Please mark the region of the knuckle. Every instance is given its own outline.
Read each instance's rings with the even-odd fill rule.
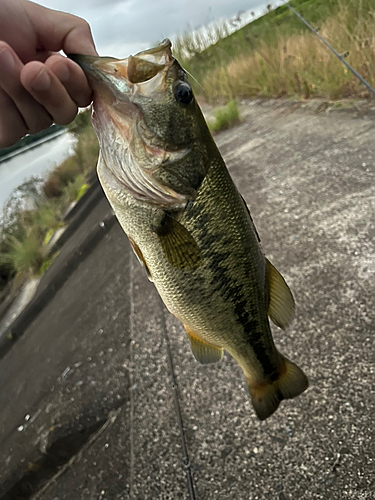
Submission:
[[[0,50],[7,49],[5,48],[10,48],[8,44],[5,41],[1,40],[0,41]]]
[[[83,32],[86,32],[90,34],[91,36],[91,29],[89,23],[84,19],[79,17],[77,18],[79,27]]]
[[[83,20],[83,28],[87,30],[87,31],[91,33],[91,28],[88,22],[84,19]]]
[[[53,54],[47,58],[44,64],[49,68],[53,67],[54,65],[55,64],[59,62],[64,61],[65,58],[59,54]]]

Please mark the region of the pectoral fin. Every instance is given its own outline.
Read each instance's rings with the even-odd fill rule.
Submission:
[[[216,346],[204,340],[199,336],[194,333],[194,332],[184,325],[188,335],[191,345],[194,356],[199,363],[204,364],[218,363],[222,359],[223,355],[223,349]]]
[[[267,265],[267,282],[269,289],[269,299],[268,314],[271,320],[278,326],[283,329],[284,329],[290,324],[294,317],[295,311],[295,304],[292,293],[284,279],[274,266],[266,259]]]
[[[159,224],[158,224],[153,227],[154,231],[158,236],[164,253],[167,259],[172,266],[178,269],[189,269],[193,268],[199,264],[202,257],[200,250],[195,240],[186,228],[176,220],[166,211],[162,219]]]

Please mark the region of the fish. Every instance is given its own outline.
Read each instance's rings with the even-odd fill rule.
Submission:
[[[308,379],[301,369],[277,350],[271,333],[269,318],[281,329],[286,329],[294,318],[295,304],[293,296],[283,277],[264,255],[259,237],[248,208],[233,181],[208,128],[185,71],[173,56],[170,42],[167,38],[160,45],[123,59],[77,55],[69,56],[81,66],[93,91],[92,123],[98,138],[100,149],[97,170],[102,187],[136,255],[169,311],[184,324],[194,357],[202,364],[218,363],[226,350],[242,368],[256,415],[262,421],[273,414],[282,400],[296,397],[308,388]]]

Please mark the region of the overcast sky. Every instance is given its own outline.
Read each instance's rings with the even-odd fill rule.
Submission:
[[[283,2],[277,0],[146,0],[33,0],[44,6],[74,14],[86,19],[90,24],[99,54],[122,58],[147,48],[167,37],[172,38],[175,34],[183,32],[189,25],[195,28],[226,17],[234,16],[241,11],[246,11],[245,20],[251,20],[250,12],[254,11],[258,16],[265,11],[266,5],[270,3],[274,6]]]

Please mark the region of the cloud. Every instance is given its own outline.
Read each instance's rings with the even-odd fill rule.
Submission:
[[[71,0],[42,0],[37,3],[56,10],[61,10],[67,12],[74,13],[80,11],[86,12],[92,9],[103,7],[107,8],[116,4],[121,4],[130,2],[131,0]]]
[[[263,0],[214,0],[179,0],[73,0],[43,0],[39,2],[48,7],[69,12],[84,18],[89,22],[99,53],[103,55],[112,55],[116,57],[125,57],[130,53],[134,53],[156,43],[166,37],[172,37],[177,33],[183,32],[188,26],[195,28],[221,18],[236,15],[239,11],[254,10],[268,3]]]

